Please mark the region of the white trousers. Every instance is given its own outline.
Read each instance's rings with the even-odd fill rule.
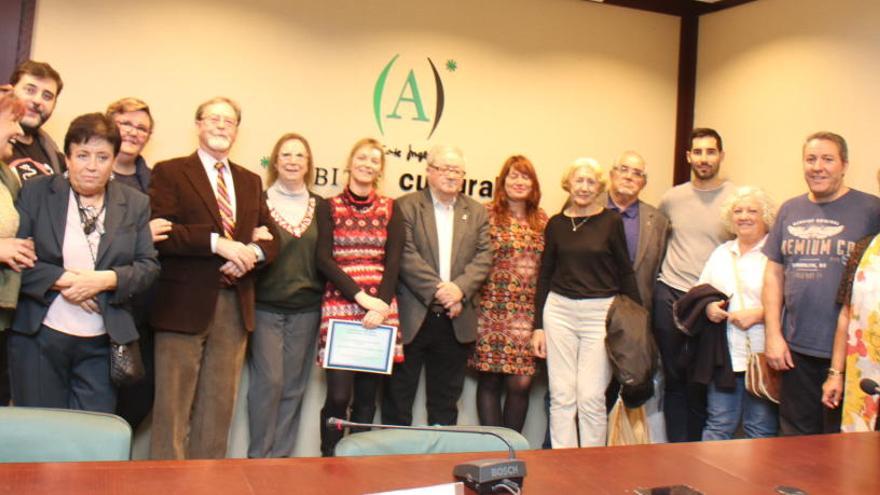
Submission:
[[[605,392],[611,378],[611,368],[605,347],[606,325],[606,315],[614,298],[570,299],[550,291],[545,305],[543,318],[547,347],[547,364],[550,394],[550,434],[553,448],[602,446],[606,445],[607,417],[605,399]],[[578,431],[581,437],[578,443]]]

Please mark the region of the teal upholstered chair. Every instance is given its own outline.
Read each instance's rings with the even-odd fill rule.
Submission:
[[[125,460],[130,458],[132,431],[127,422],[120,417],[110,414],[71,410],[17,407],[0,407],[0,462],[43,462]]]
[[[500,427],[467,426],[445,427],[429,427],[431,431],[394,430],[380,429],[348,435],[337,444],[335,451],[336,456],[352,456],[418,454],[449,453],[501,451],[507,453],[508,447],[499,439],[490,435],[447,432],[442,431],[448,428],[490,432],[497,434],[509,442],[516,451],[530,449],[528,441],[523,435],[511,429]]]

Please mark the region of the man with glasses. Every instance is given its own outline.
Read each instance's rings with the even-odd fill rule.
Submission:
[[[606,207],[619,213],[623,221],[629,256],[634,269],[638,288],[643,304],[650,314],[654,284],[657,278],[661,261],[665,252],[667,238],[669,231],[669,220],[653,206],[639,199],[639,195],[647,183],[647,174],[645,162],[641,155],[633,151],[625,151],[616,161],[609,173],[609,187]],[[607,404],[609,411],[616,401],[619,391],[619,384],[613,378],[607,393]]]
[[[658,209],[671,221],[671,231],[653,295],[653,326],[663,365],[665,384],[664,407],[667,435],[669,442],[700,441],[706,417],[706,386],[687,382],[686,371],[676,363],[686,341],[684,334],[674,325],[672,305],[697,283],[705,263],[716,247],[732,237],[721,220],[721,206],[735,188],[732,183],[721,178],[719,172],[724,156],[722,140],[717,131],[709,128],[695,128],[691,134],[691,145],[686,155],[692,171],[692,180],[674,187],[662,196]]]
[[[398,298],[401,329],[404,342],[404,362],[396,365],[384,394],[383,421],[390,424],[407,425],[412,424],[412,408],[423,364],[425,368],[428,424],[453,425],[457,422],[457,403],[463,387],[467,358],[475,341],[480,288],[488,274],[492,260],[487,212],[484,206],[460,192],[465,172],[465,165],[462,153],[457,147],[435,146],[428,154],[427,176],[428,188],[405,195],[398,200],[399,209],[404,219],[406,237],[400,271]]]
[[[650,312],[654,285],[665,250],[670,221],[653,206],[639,199],[639,195],[647,183],[647,175],[645,161],[639,154],[633,151],[626,151],[617,160],[609,173],[609,184],[608,199],[606,207],[619,213],[623,220],[628,251],[636,276],[639,291],[644,305]]]
[[[151,442],[151,457],[156,459],[221,458],[226,455],[227,439],[248,333],[254,329],[255,309],[253,268],[259,263],[271,261],[277,252],[277,241],[264,239],[252,242],[256,227],[270,225],[270,214],[262,197],[261,179],[257,175],[230,161],[228,155],[237,135],[242,113],[238,104],[226,97],[217,97],[200,105],[195,113],[199,147],[193,154],[157,164],[153,171],[149,190],[154,218],[164,218],[171,222],[168,238],[156,244],[162,265],[158,291],[152,308],[151,323],[155,332],[156,389]]]
[[[60,173],[66,170],[64,155],[59,150],[55,142],[42,128],[51,116],[54,110],[63,85],[60,75],[47,63],[27,60],[16,67],[10,78],[10,84],[2,87],[2,91],[11,91],[20,99],[26,103],[26,114],[20,121],[25,134],[17,138],[13,146],[13,156],[8,162],[9,167],[14,171],[21,183],[35,177]]]

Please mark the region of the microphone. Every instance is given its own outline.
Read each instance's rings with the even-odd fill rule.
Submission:
[[[860,381],[860,387],[862,391],[869,395],[873,395],[880,394],[880,384],[877,382],[869,378],[865,378]]]
[[[496,493],[498,488],[514,493],[520,493],[523,485],[523,479],[526,474],[525,462],[516,458],[512,444],[499,434],[490,431],[472,430],[464,428],[456,429],[445,427],[433,427],[427,426],[421,427],[363,423],[358,423],[333,417],[327,420],[326,427],[341,430],[348,427],[400,430],[421,431],[443,433],[476,434],[493,436],[505,444],[508,449],[508,459],[490,459],[461,464],[454,467],[453,475],[474,491],[481,495]]]

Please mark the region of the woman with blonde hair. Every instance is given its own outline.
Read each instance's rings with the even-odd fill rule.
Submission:
[[[348,181],[342,193],[330,199],[328,212],[318,218],[319,224],[318,266],[328,280],[323,298],[317,363],[323,363],[330,318],[361,322],[365,328],[374,328],[379,325],[400,326],[395,298],[400,260],[403,248],[404,234],[402,219],[391,198],[378,193],[377,189],[385,164],[384,148],[376,139],[366,138],[356,142],[350,153],[346,169]],[[376,409],[376,399],[382,376],[372,373],[333,369],[326,369],[327,388],[325,402],[321,412],[321,450],[323,456],[333,456],[336,443],[343,437],[343,430],[326,428],[326,419],[333,417],[346,419],[351,402],[351,421],[371,423]],[[401,336],[399,331],[394,360],[399,362],[404,357]]]
[[[611,368],[604,344],[607,312],[615,296],[622,293],[641,303],[627,248],[623,224],[619,214],[604,207],[600,199],[605,188],[604,172],[598,162],[589,158],[579,158],[566,168],[562,178],[562,188],[570,194],[567,206],[548,221],[544,236],[545,248],[542,256],[536,295],[536,314],[532,344],[536,355],[547,359],[550,394],[550,431],[553,448],[600,446],[606,443],[607,420],[605,402],[605,391],[611,379]]]

